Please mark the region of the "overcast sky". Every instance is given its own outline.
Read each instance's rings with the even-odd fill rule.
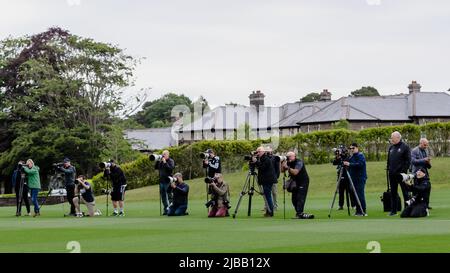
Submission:
[[[230,101],[248,105],[248,94],[254,90],[262,90],[266,95],[266,105],[280,105],[287,102],[293,102],[310,92],[319,92],[323,89],[329,89],[335,100],[362,86],[375,86],[382,94],[405,93],[410,82],[415,79],[423,86],[422,91],[447,91],[450,87],[450,1],[446,0],[295,0],[291,1],[203,0],[156,1],[130,0],[0,0],[0,38],[41,32],[52,26],[60,26],[78,35],[116,44],[123,48],[131,55],[146,58],[136,70],[136,86],[133,90],[148,87],[152,88],[150,99],[155,99],[168,92],[183,93],[193,99],[203,94],[211,105],[220,105]]]

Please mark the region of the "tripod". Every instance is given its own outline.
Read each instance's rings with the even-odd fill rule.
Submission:
[[[235,218],[244,195],[248,194],[249,198],[248,212],[248,216],[251,216],[251,204],[253,195],[255,191],[260,194],[262,193],[255,190],[255,181],[257,184],[257,174],[254,168],[250,167],[250,169],[247,176],[237,204],[234,213],[231,217]]]
[[[357,205],[363,214],[365,214],[365,212],[363,209],[358,196],[351,177],[347,169],[347,168],[342,165],[339,165],[339,175],[337,179],[336,185],[336,189],[330,209],[328,216],[328,218],[331,218],[331,212],[333,208],[336,198],[337,193],[338,195],[339,188],[344,172],[344,170],[349,180],[349,187],[352,192],[354,195],[357,202]],[[349,193],[347,189],[346,194],[346,199],[348,212],[349,217],[350,215]]]
[[[284,172],[283,177],[283,219],[286,219],[285,210],[286,193],[286,176],[287,178],[286,172]]]
[[[23,192],[25,183],[26,175],[23,171],[20,172],[21,178],[20,182],[19,195],[19,203],[16,212],[16,216],[20,216],[21,212],[22,205],[23,199]],[[25,197],[28,198],[28,196]]]

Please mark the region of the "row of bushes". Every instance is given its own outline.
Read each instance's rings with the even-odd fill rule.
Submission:
[[[406,125],[364,129],[360,131],[352,131],[344,129],[318,131],[305,134],[301,133],[294,136],[268,140],[238,140],[202,141],[187,145],[169,148],[171,156],[176,162],[175,172],[181,172],[183,176],[189,179],[200,177],[204,175],[204,171],[199,154],[209,148],[213,148],[221,158],[223,172],[231,172],[247,168],[247,162],[244,161],[243,156],[248,154],[262,144],[279,143],[274,152],[284,153],[290,150],[295,150],[307,164],[318,164],[330,162],[334,156],[332,149],[340,144],[348,145],[353,142],[357,142],[369,161],[380,160],[385,160],[391,133],[398,130],[402,135],[403,140],[412,147],[417,146],[421,137],[427,137],[430,142],[431,154],[435,156],[445,156],[449,155],[450,122],[444,123],[432,123],[424,125]],[[137,160],[120,166],[128,179],[128,190],[158,183],[158,173],[154,169],[154,163],[149,160],[148,156],[144,155]],[[107,183],[102,179],[102,174],[99,174],[92,179],[97,194]]]

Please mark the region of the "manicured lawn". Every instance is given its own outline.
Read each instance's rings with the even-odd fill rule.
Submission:
[[[236,218],[207,219],[204,204],[206,200],[203,178],[186,182],[191,186],[189,209],[190,216],[174,218],[159,216],[158,188],[153,186],[127,192],[126,216],[122,218],[101,216],[96,218],[63,218],[63,211],[68,212],[68,205],[43,206],[41,218],[24,217],[18,218],[14,217],[15,207],[0,208],[0,252],[69,252],[65,245],[70,241],[78,241],[81,245],[81,252],[339,252],[370,252],[366,247],[369,241],[376,241],[380,243],[382,252],[450,252],[450,170],[450,159],[434,159],[431,174],[433,186],[430,217],[419,219],[401,219],[397,217],[389,217],[382,210],[382,204],[379,198],[385,188],[384,162],[368,163],[367,200],[369,217],[360,217],[348,216],[346,211],[333,210],[331,220],[327,217],[335,187],[335,168],[331,165],[306,166],[311,178],[310,190],[306,207],[307,212],[315,214],[316,220],[295,220],[291,218],[294,214],[290,200],[290,194],[286,194],[286,219],[283,219],[283,194],[280,183],[278,198],[278,211],[273,219],[262,218],[262,196],[254,195],[252,217],[247,217],[248,195],[244,197]],[[224,175],[232,188],[232,215],[247,173],[235,173]],[[97,198],[98,206],[105,214],[104,196]]]

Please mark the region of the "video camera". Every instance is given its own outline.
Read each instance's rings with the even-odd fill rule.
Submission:
[[[345,159],[350,157],[349,151],[348,150],[345,146],[345,145],[342,144],[337,147],[332,149],[336,157],[340,157],[341,159]]]
[[[257,152],[255,151],[253,151],[249,154],[251,155],[246,155],[244,156],[244,160],[251,161],[253,161],[253,158],[255,158],[257,154]]]
[[[159,161],[164,157],[161,155],[155,154],[151,154],[149,157],[150,161]]]

